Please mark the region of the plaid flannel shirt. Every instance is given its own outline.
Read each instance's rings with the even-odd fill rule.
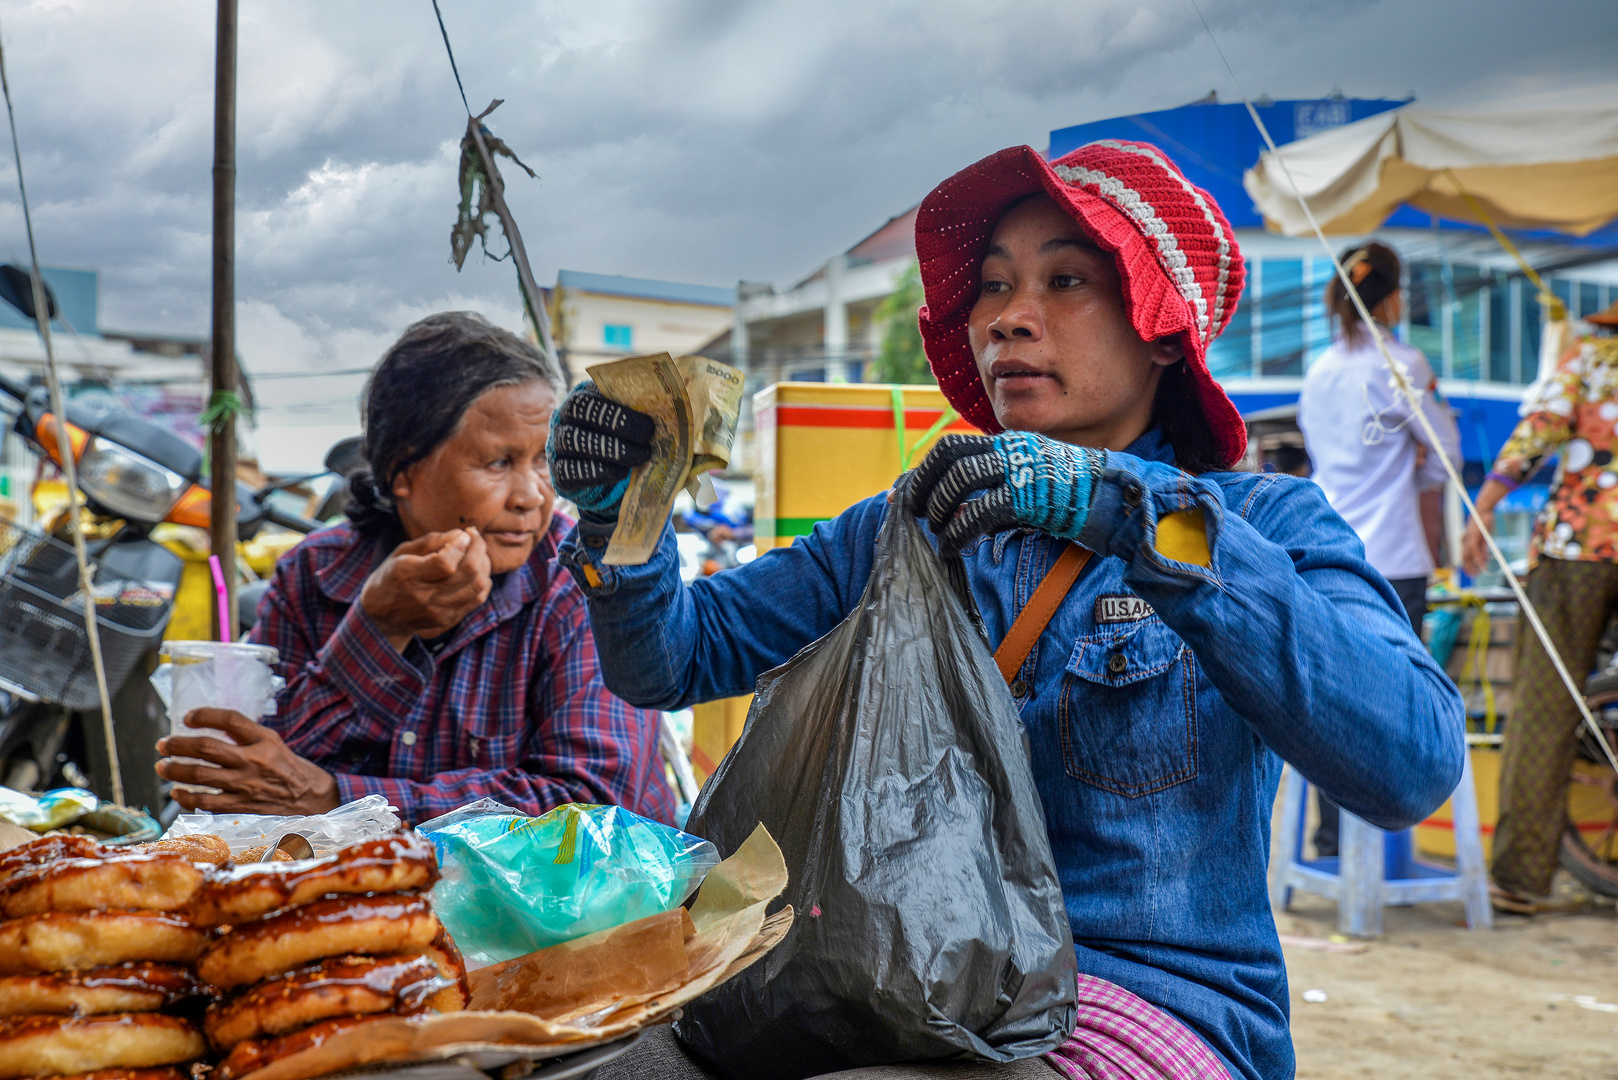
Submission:
[[[617,804],[657,821],[673,822],[674,800],[659,758],[659,713],[629,706],[604,688],[583,595],[569,574],[558,571],[555,552],[574,523],[559,513],[525,565],[496,579],[487,601],[462,621],[436,656],[416,638],[401,655],[357,603],[364,581],[389,552],[383,542],[365,538],[346,524],[314,533],[279,562],[248,640],[278,648],[286,687],[278,697],[276,714],[263,720],[297,753],[333,773],[343,802],[374,793],[386,795],[408,821],[419,822],[487,796],[535,815],[566,802]]]

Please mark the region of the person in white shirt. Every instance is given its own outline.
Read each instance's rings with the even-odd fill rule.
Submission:
[[[1404,396],[1391,386],[1391,376],[1370,330],[1365,326],[1340,280],[1334,276],[1326,291],[1325,306],[1337,325],[1334,341],[1309,367],[1300,396],[1297,418],[1312,465],[1312,478],[1321,486],[1331,506],[1348,522],[1363,542],[1367,561],[1388,580],[1404,605],[1418,638],[1426,608],[1425,593],[1434,562],[1420,510],[1421,492],[1442,486],[1447,477],[1438,456]],[[1400,257],[1385,244],[1369,243],[1343,254],[1344,267],[1381,330],[1391,356],[1407,365],[1410,384],[1424,390],[1420,404],[1447,457],[1460,461],[1459,431],[1454,416],[1439,396],[1431,367],[1422,351],[1395,338],[1392,328],[1403,315]],[[1321,826],[1314,837],[1318,853],[1336,854],[1337,809],[1321,799]]]
[[[1420,492],[1442,486],[1446,474],[1423,428],[1412,416],[1408,402],[1394,389],[1379,348],[1335,276],[1326,290],[1325,305],[1338,326],[1334,341],[1309,367],[1299,401],[1298,420],[1312,464],[1312,475],[1335,510],[1352,526],[1364,544],[1367,561],[1387,578],[1401,597],[1419,636],[1426,584],[1435,564],[1420,514]],[[1392,329],[1404,310],[1399,288],[1400,260],[1392,248],[1373,242],[1344,255],[1344,266],[1381,329],[1391,355],[1408,366],[1410,383],[1423,390],[1422,408],[1450,459],[1460,460],[1459,433],[1453,414],[1438,395],[1432,370],[1422,351],[1396,339]]]

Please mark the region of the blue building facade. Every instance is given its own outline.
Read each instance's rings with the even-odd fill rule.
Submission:
[[[63,331],[68,323],[82,335],[99,335],[98,314],[98,274],[94,271],[43,267],[41,273],[47,286],[56,299],[58,317],[52,324]],[[0,327],[33,331],[34,324],[9,304],[0,301]]]

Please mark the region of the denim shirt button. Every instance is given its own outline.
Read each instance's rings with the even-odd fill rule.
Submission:
[[[1108,669],[1114,674],[1122,674],[1126,669],[1128,665],[1126,657],[1121,653],[1115,653],[1110,659],[1108,663]]]
[[[1027,695],[1029,688],[1027,680],[1019,677],[1012,682],[1009,688],[1014,698],[1021,698]]]
[[[607,543],[607,538],[602,536],[594,535],[589,535],[584,541],[587,546],[594,549],[599,549],[605,547]]]
[[[1132,482],[1124,487],[1122,498],[1124,503],[1131,507],[1138,507],[1142,502],[1144,490],[1140,483]]]

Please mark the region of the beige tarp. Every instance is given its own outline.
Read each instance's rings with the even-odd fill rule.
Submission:
[[[1373,231],[1402,203],[1453,220],[1479,221],[1444,172],[1450,169],[1499,226],[1587,234],[1618,216],[1618,86],[1618,82],[1592,88],[1527,96],[1485,105],[1451,109],[1400,108],[1282,146],[1278,151],[1326,233],[1361,234]],[[1271,230],[1290,235],[1307,235],[1311,230],[1276,155],[1267,152],[1244,176],[1244,185]]]

